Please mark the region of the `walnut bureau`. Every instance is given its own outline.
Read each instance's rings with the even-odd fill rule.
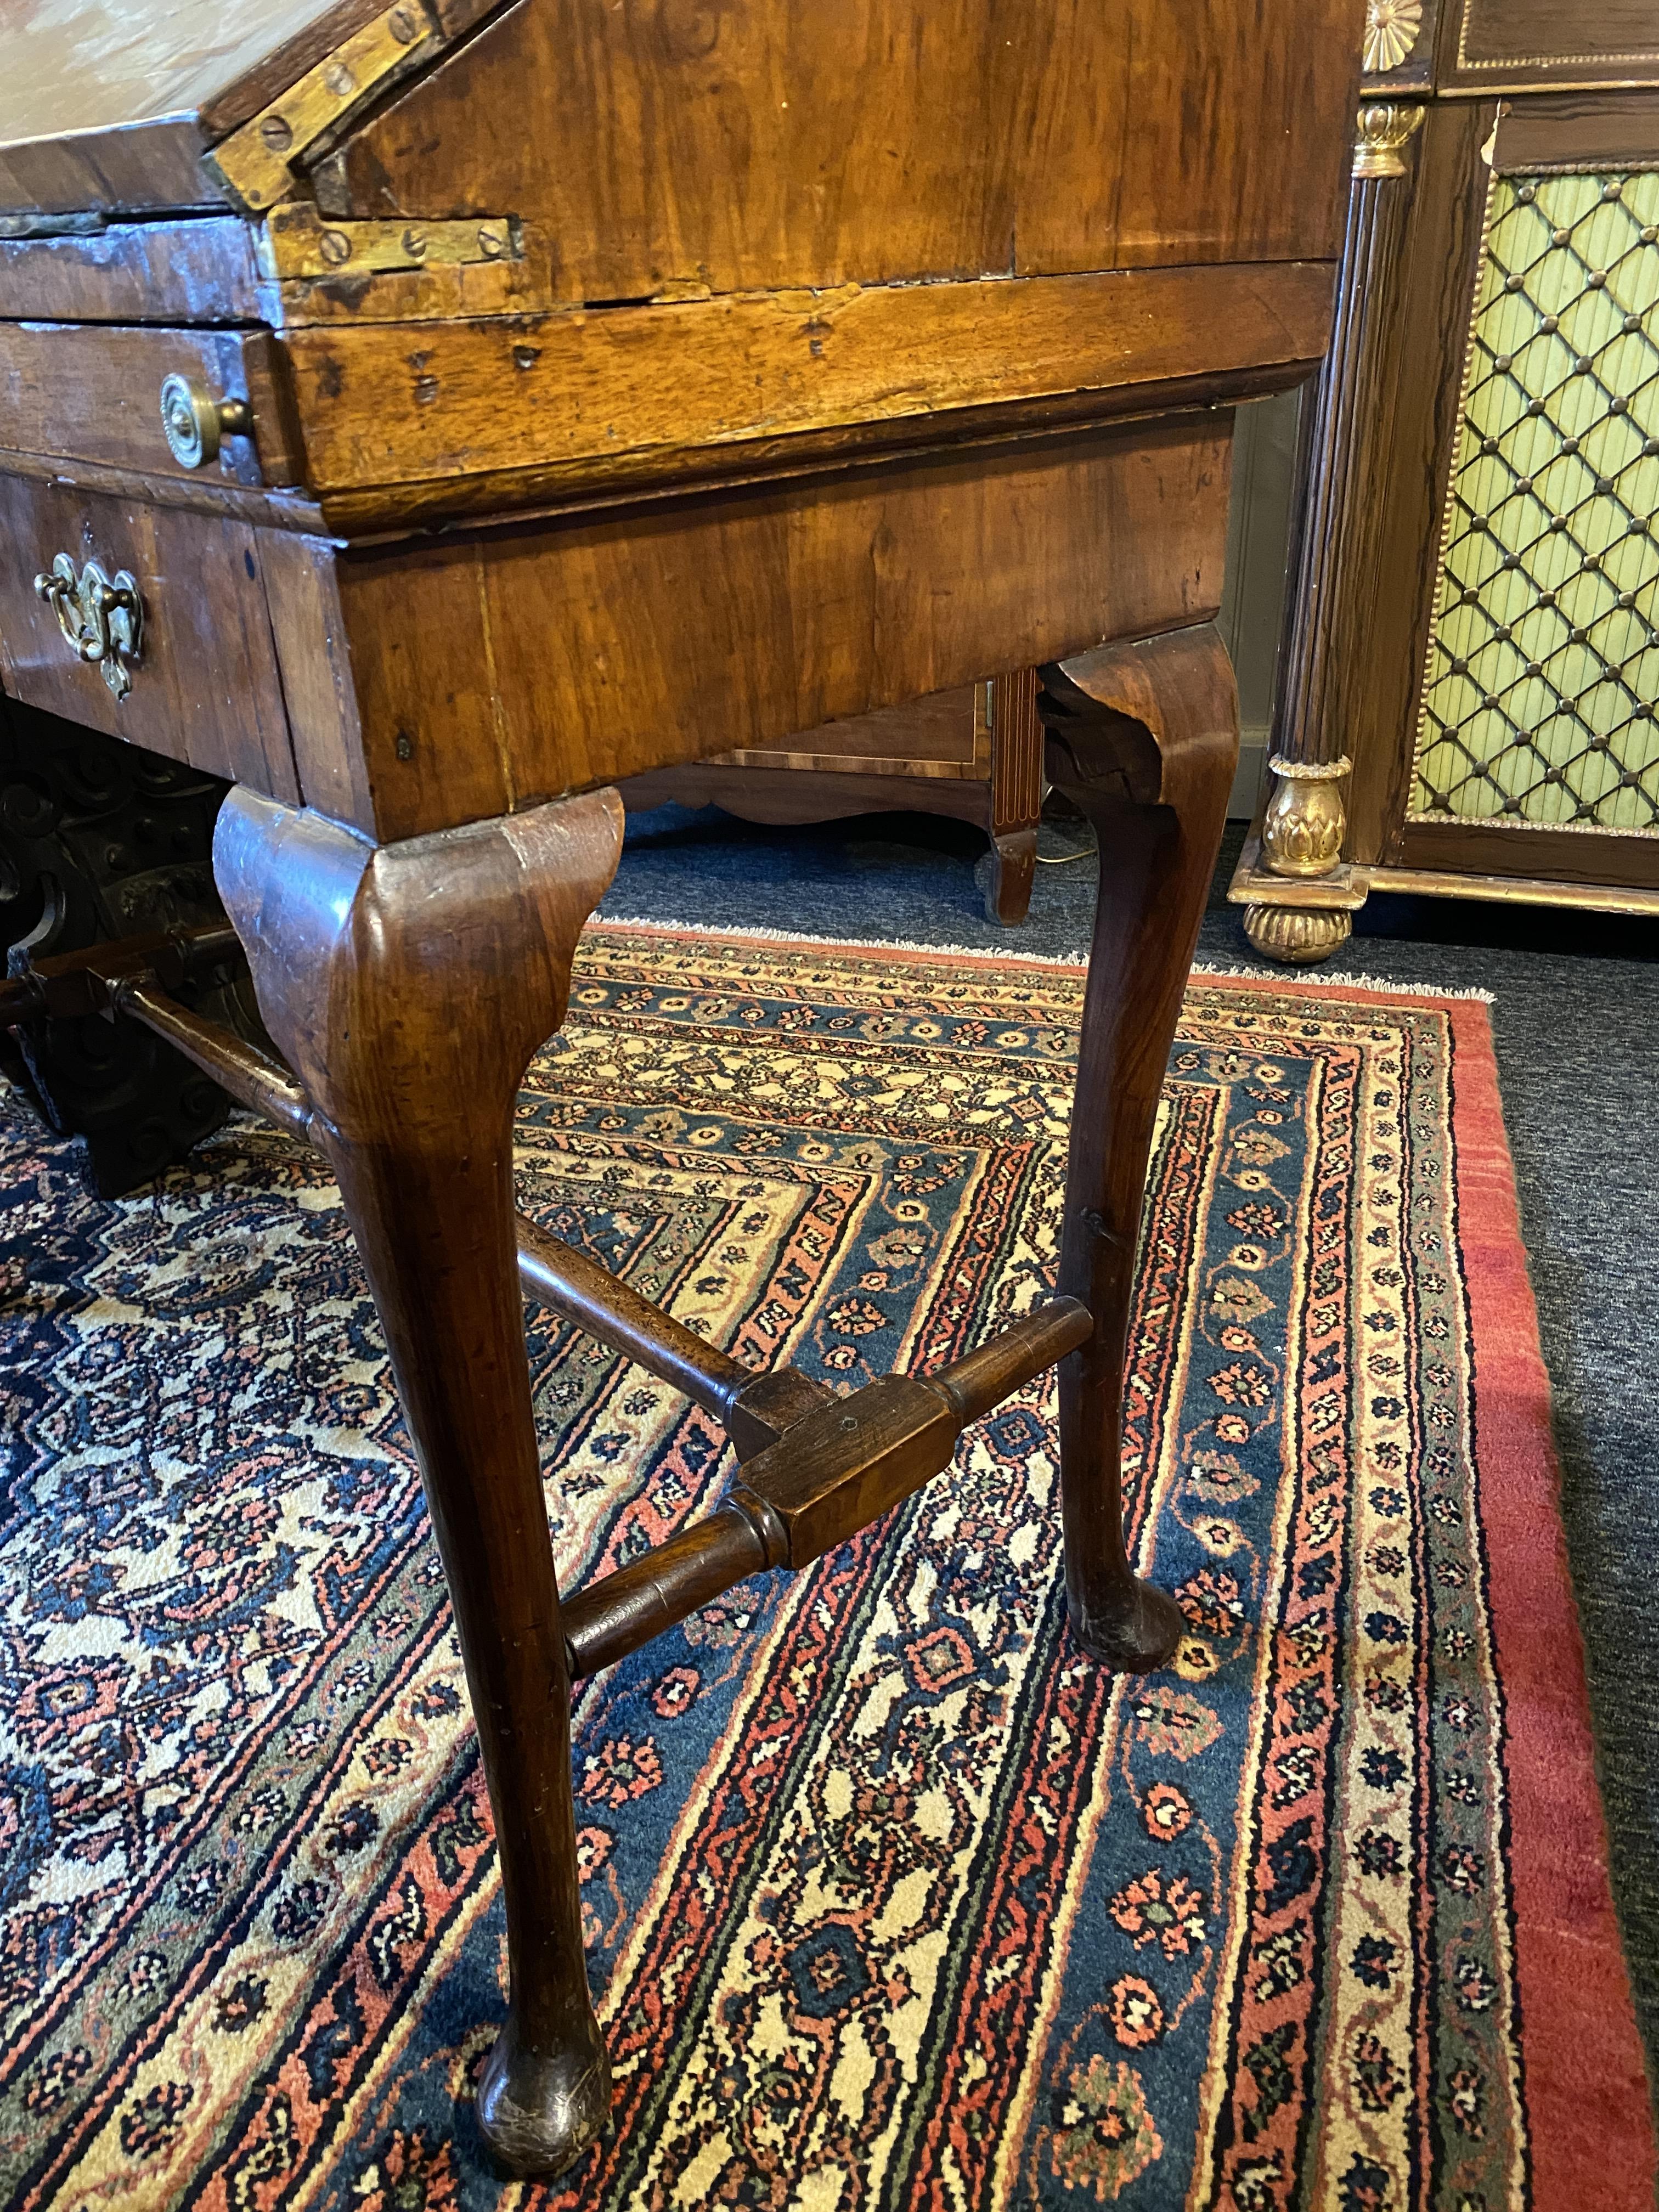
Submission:
[[[19,965],[0,1001],[6,1019],[87,1008],[148,1022],[242,1097],[318,1142],[336,1170],[386,1331],[449,1580],[494,1808],[511,1951],[511,2008],[479,2092],[485,2136],[516,2172],[561,2172],[605,2124],[609,2075],[585,1978],[573,1849],[568,1679],[628,1651],[745,1572],[805,1564],[946,1466],[962,1425],[1058,1357],[1069,1603],[1079,1640],[1106,1666],[1150,1668],[1172,1651],[1179,1614],[1126,1559],[1118,1512],[1119,1387],[1139,1203],[1160,1079],[1218,840],[1237,744],[1235,690],[1217,634],[1233,404],[1305,380],[1327,343],[1359,56],[1352,1],[672,0],[238,0],[211,12],[150,0],[0,0],[0,652],[15,700],[228,777],[216,873],[282,1066],[178,1005],[182,978],[234,945],[223,925]],[[845,1401],[790,1370],[755,1377],[514,1215],[509,1132],[518,1079],[564,1012],[574,943],[617,862],[617,783],[1040,665],[1049,775],[1093,819],[1103,859],[1057,1299],[940,1376],[890,1379]],[[675,1381],[727,1421],[740,1478],[713,1517],[588,1591],[556,1589],[521,1335],[521,1287]]]

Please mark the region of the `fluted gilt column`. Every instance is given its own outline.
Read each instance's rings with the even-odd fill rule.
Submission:
[[[1393,275],[1410,197],[1397,183],[1406,173],[1405,148],[1425,113],[1419,103],[1373,99],[1360,107],[1331,343],[1304,425],[1302,458],[1305,490],[1291,557],[1293,584],[1281,654],[1270,768],[1274,781],[1261,823],[1259,856],[1236,878],[1229,896],[1245,906],[1244,927],[1254,946],[1267,957],[1302,965],[1326,957],[1347,939],[1364,886],[1338,878],[1345,827],[1341,784],[1352,765],[1344,748],[1339,636],[1354,635],[1353,625],[1334,619],[1339,600],[1351,605],[1372,588],[1373,564],[1360,550],[1375,541],[1363,509],[1369,455],[1385,427],[1386,346]]]

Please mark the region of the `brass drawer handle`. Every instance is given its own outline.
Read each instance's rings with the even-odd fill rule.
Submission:
[[[59,552],[50,570],[35,575],[35,594],[52,607],[64,638],[82,661],[99,665],[106,684],[118,702],[132,687],[129,665],[140,656],[143,611],[136,580],[130,572],[121,570],[111,578],[96,562],[88,562],[78,576],[71,556]]]
[[[249,435],[252,432],[252,412],[246,400],[236,398],[214,399],[200,382],[174,373],[164,379],[160,393],[161,418],[167,441],[174,459],[183,467],[195,469],[216,458],[224,435]]]

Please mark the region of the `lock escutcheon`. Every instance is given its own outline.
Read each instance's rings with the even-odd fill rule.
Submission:
[[[36,595],[52,607],[63,637],[81,661],[99,666],[106,684],[118,702],[125,697],[132,686],[129,663],[137,659],[142,644],[143,606],[136,580],[130,572],[119,570],[112,578],[93,560],[78,574],[71,555],[63,552],[56,556],[51,569],[37,574],[33,581]]]

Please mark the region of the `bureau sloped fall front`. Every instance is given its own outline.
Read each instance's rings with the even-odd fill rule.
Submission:
[[[15,700],[229,779],[216,854],[220,891],[285,1067],[188,1012],[175,994],[231,943],[222,925],[46,959],[5,986],[8,1020],[72,1008],[149,1023],[243,1099],[319,1143],[337,1175],[387,1338],[450,1583],[494,1809],[511,1957],[511,2007],[479,2093],[485,2136],[513,2172],[562,2172],[605,2124],[609,2074],[584,1972],[570,1803],[568,1684],[760,1567],[798,1567],[945,1468],[963,1425],[1058,1358],[1069,1604],[1077,1638],[1105,1667],[1151,1668],[1170,1656],[1179,1616],[1124,1556],[1116,1477],[1126,1311],[1157,1092],[1219,836],[1237,743],[1237,699],[1217,634],[1233,405],[1305,380],[1327,340],[1358,52],[1346,0],[1128,0],[1033,9],[1001,0],[757,0],[744,9],[574,0],[245,0],[225,14],[0,0],[0,663]],[[622,823],[611,784],[1040,665],[1049,775],[1093,820],[1103,857],[1056,1297],[951,1370],[836,1399],[792,1370],[752,1376],[514,1215],[509,1130],[519,1077],[563,1014],[574,939],[615,869]],[[726,1421],[738,1466],[728,1501],[709,1521],[591,1590],[556,1589],[522,1336],[521,1289],[672,1380]]]

